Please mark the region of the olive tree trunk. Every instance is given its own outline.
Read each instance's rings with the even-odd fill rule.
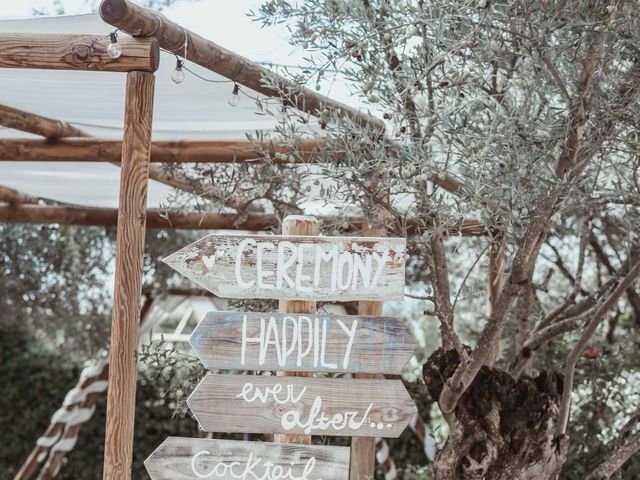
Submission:
[[[543,372],[535,378],[524,376],[517,380],[508,373],[495,368],[484,366],[447,419],[450,430],[446,444],[439,452],[434,462],[434,480],[513,480],[556,479],[566,458],[566,439],[554,437],[563,382],[559,374]],[[457,353],[454,349],[445,353],[440,349],[430,357],[423,370],[424,379],[429,393],[434,399],[438,399],[445,382],[453,373],[459,362]]]

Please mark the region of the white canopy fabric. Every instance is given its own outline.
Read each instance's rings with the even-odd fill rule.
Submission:
[[[246,134],[260,130],[268,133],[273,130],[277,120],[272,116],[260,114],[252,97],[260,97],[257,93],[243,88],[242,103],[235,107],[228,104],[234,84],[227,79],[187,61],[185,66],[214,83],[200,79],[188,73],[184,82],[176,85],[170,78],[177,62],[172,54],[163,52],[157,76],[153,120],[153,139],[158,140],[200,139],[215,140],[244,139]],[[99,138],[120,139],[122,135],[125,83],[125,74],[101,72],[36,70],[21,69],[0,69],[0,104],[68,122]],[[10,187],[31,195],[77,205],[101,207],[117,207],[119,176],[119,168],[106,163],[40,162],[0,162],[0,186]],[[39,17],[21,20],[0,20],[0,32],[14,32],[107,35],[115,28],[103,22],[97,14],[51,17]],[[148,208],[158,208],[164,203],[171,191],[170,187],[150,180]],[[24,137],[29,135],[0,127],[0,138]]]

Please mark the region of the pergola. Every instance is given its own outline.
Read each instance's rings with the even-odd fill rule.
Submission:
[[[300,86],[176,24],[156,12],[135,5],[126,0],[102,0],[99,16],[0,22],[0,74],[3,86],[0,99],[0,174],[0,223],[93,225],[117,227],[116,265],[104,465],[104,479],[131,478],[134,407],[143,250],[146,228],[223,229],[265,230],[278,226],[278,218],[269,214],[252,213],[239,224],[232,213],[165,212],[158,208],[171,187],[188,191],[192,188],[187,179],[161,169],[160,163],[222,163],[256,161],[269,154],[296,152],[295,163],[316,163],[325,140],[318,135],[295,146],[274,141],[259,145],[241,139],[251,130],[273,131],[273,118],[255,115],[255,109],[234,109],[225,101],[235,83],[258,97],[271,97],[312,117],[327,111],[374,130],[385,131],[382,120]],[[194,82],[189,91],[190,101],[185,103],[178,86],[167,81],[176,65],[174,54],[182,58],[198,73],[229,83],[207,84]],[[466,219],[453,229],[457,235],[483,235],[486,230],[480,221]],[[358,461],[362,472],[373,471],[373,441],[362,439],[372,445],[362,447]],[[119,168],[119,202],[116,209],[99,192],[114,188],[108,181],[117,177]],[[119,29],[118,43],[122,48],[122,56],[113,59],[107,52],[111,31]],[[402,225],[408,235],[418,229],[419,222],[410,219]],[[38,204],[38,197],[52,199],[68,205],[56,206]],[[266,87],[263,81],[266,74],[275,79],[278,88]],[[91,36],[81,31],[89,25],[96,30]],[[357,229],[363,221],[355,218],[349,223]],[[451,190],[458,189],[454,182],[441,182]],[[124,110],[123,127],[117,123]],[[28,168],[36,163],[45,169]]]

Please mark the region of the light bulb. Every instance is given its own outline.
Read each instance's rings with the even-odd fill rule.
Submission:
[[[231,96],[229,100],[229,104],[234,107],[239,105],[241,100],[239,93],[240,88],[238,84],[234,84],[234,87]]]
[[[111,58],[115,59],[119,58],[122,54],[122,49],[121,45],[117,41],[117,34],[113,31],[110,35],[110,42],[107,48],[107,53]]]
[[[171,73],[171,78],[174,83],[179,84],[183,82],[185,78],[185,74],[182,68],[183,64],[182,60],[181,62],[178,58],[177,63],[175,70]]]

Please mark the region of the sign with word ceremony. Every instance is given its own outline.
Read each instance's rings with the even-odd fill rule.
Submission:
[[[379,378],[334,378],[332,374],[355,373],[398,375],[413,355],[416,345],[405,324],[399,319],[381,316],[308,313],[209,312],[194,330],[190,340],[193,348],[207,370],[229,370],[236,374],[207,373],[186,402],[203,430],[211,432],[373,437],[398,437],[418,412],[402,381]],[[210,235],[165,258],[166,263],[205,289],[222,298],[267,299],[338,302],[400,300],[404,297],[406,240],[401,238],[296,236],[292,235]],[[153,480],[223,479],[304,480],[345,480],[349,479],[350,447],[169,437],[144,463]],[[320,372],[314,377],[247,374],[247,372]]]
[[[374,300],[379,301],[403,298],[405,278],[405,258],[406,240],[401,238],[292,236],[260,235],[210,235],[165,258],[163,261],[205,289],[222,298],[245,298],[323,301]]]

